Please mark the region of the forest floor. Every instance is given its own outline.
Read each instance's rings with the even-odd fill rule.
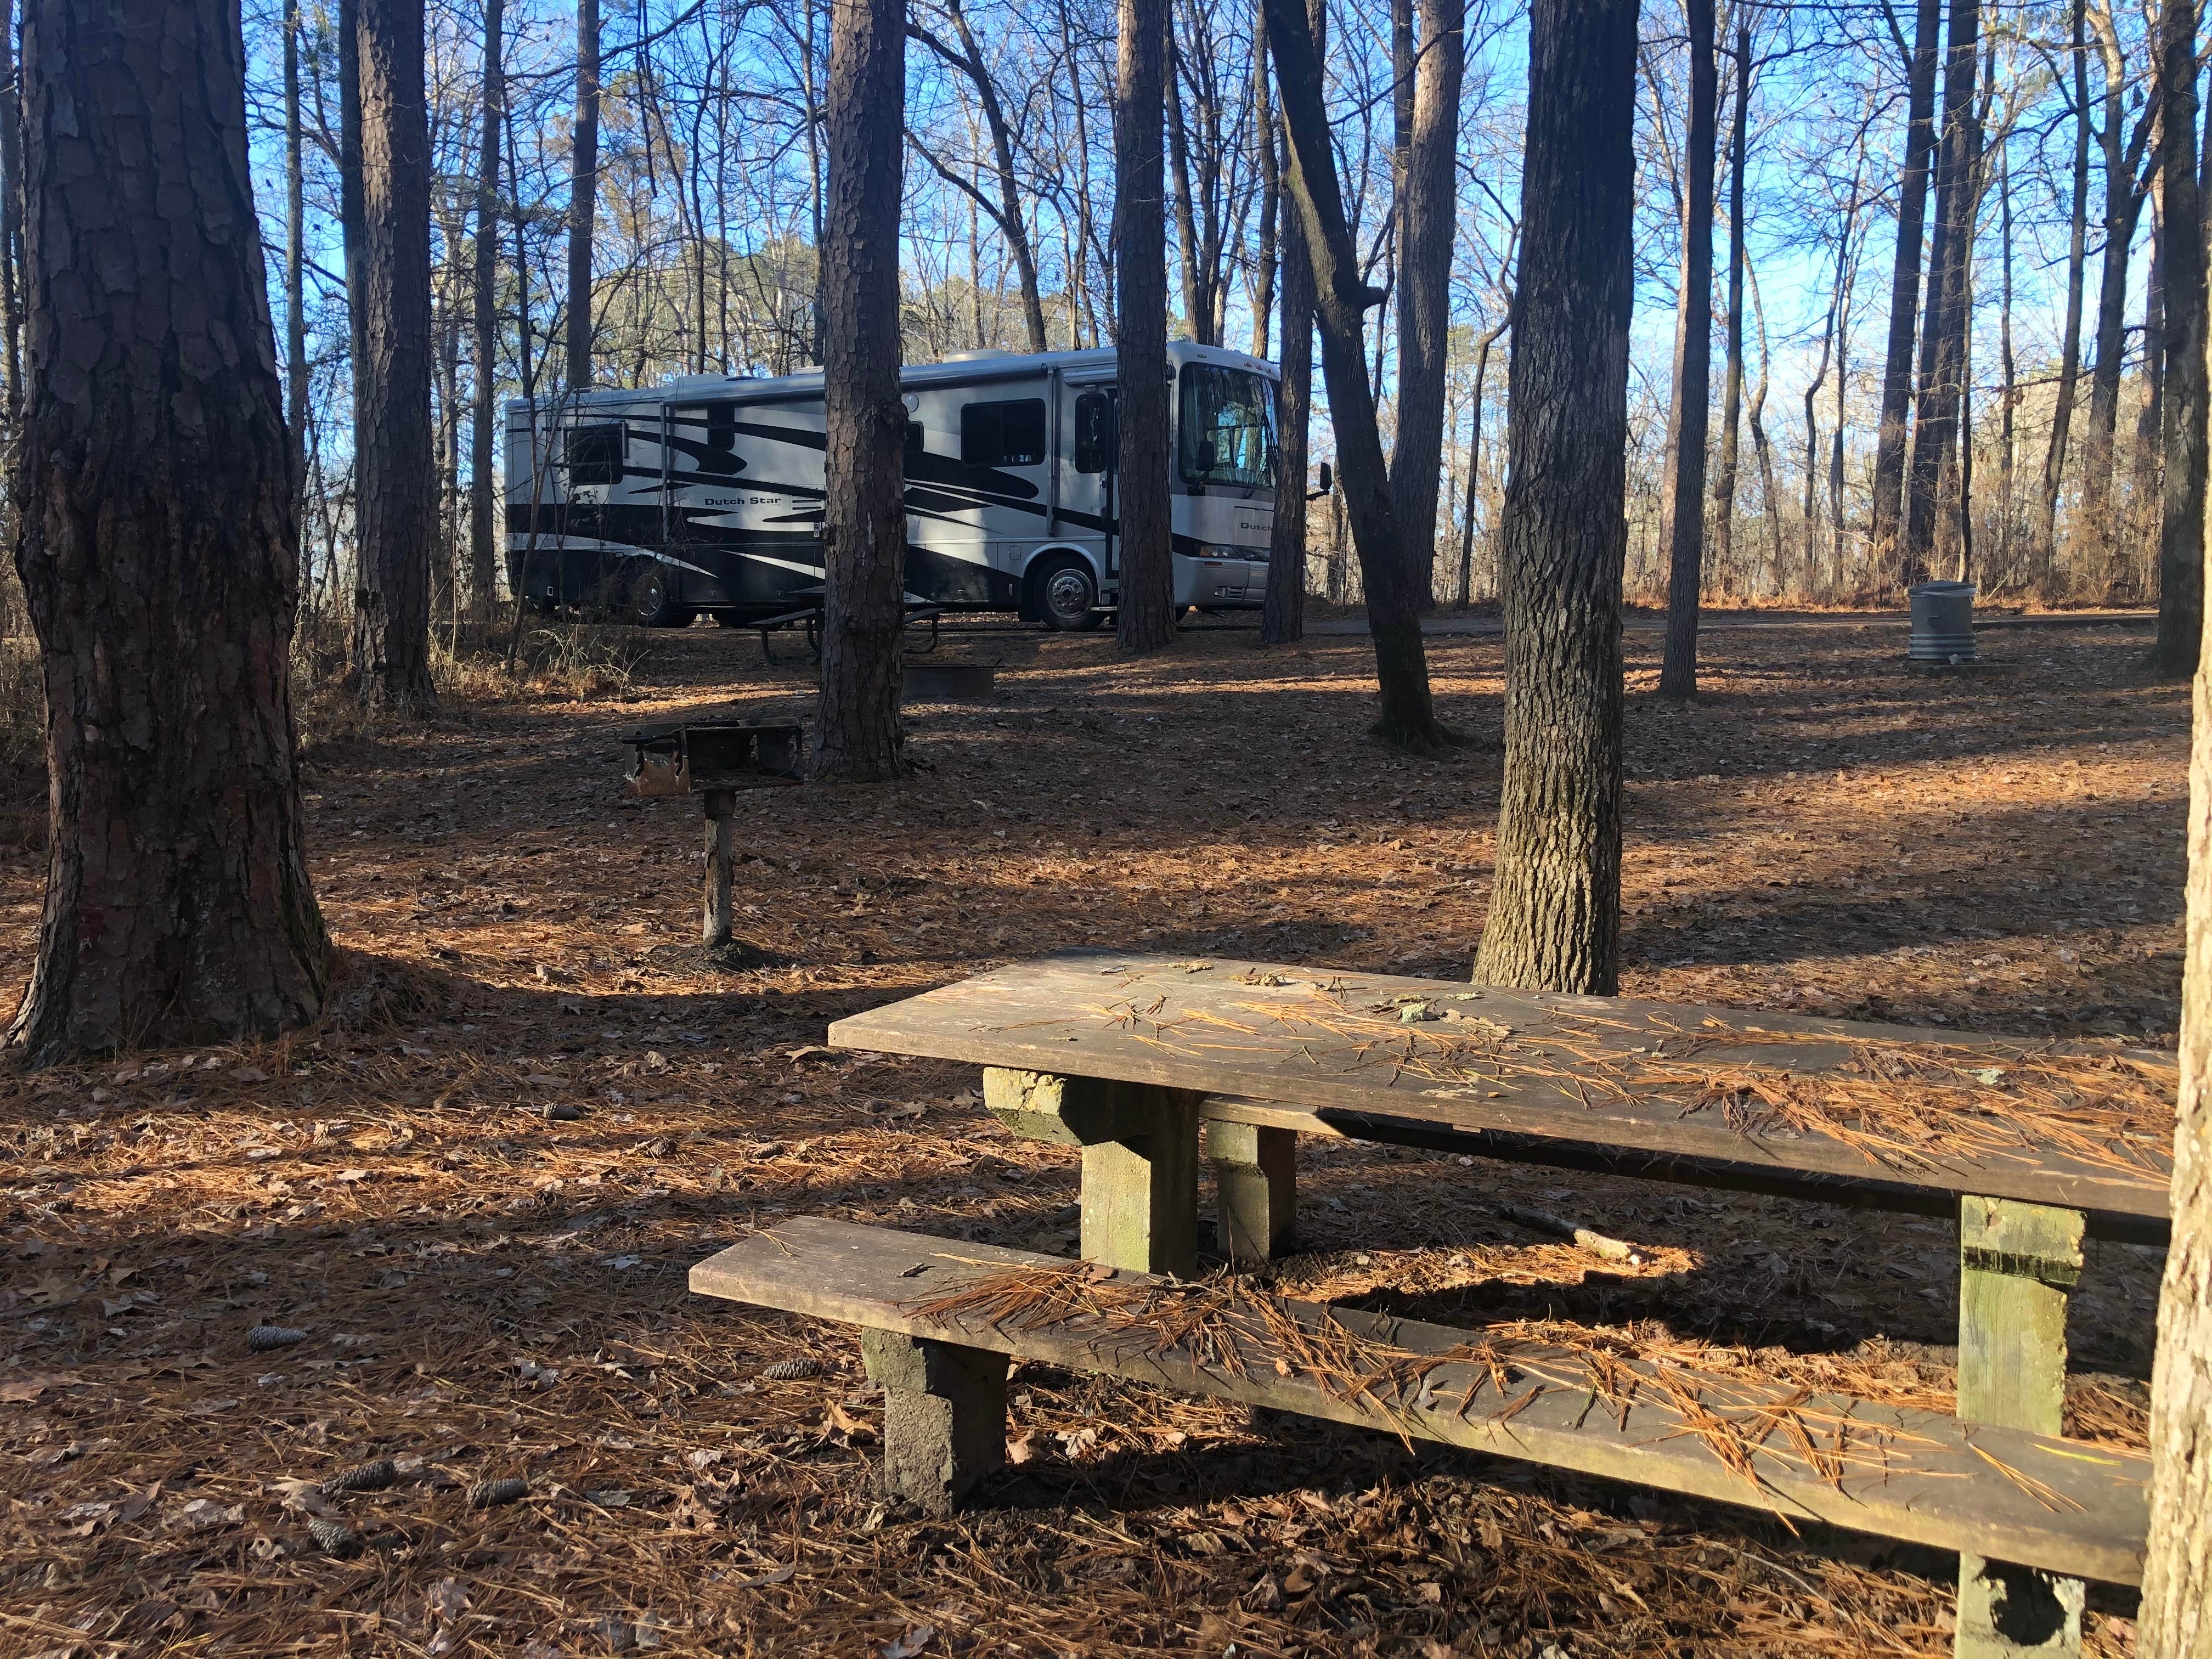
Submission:
[[[798,714],[808,706],[803,665],[764,665],[755,637],[706,628],[647,638],[626,681],[585,701],[453,699],[430,724],[313,736],[306,778],[315,881],[345,964],[332,1013],[288,1041],[0,1077],[0,1654],[714,1654],[1510,1656],[1948,1653],[1951,1557],[1515,1464],[1029,1365],[1012,1389],[1019,1462],[952,1522],[886,1511],[869,1489],[880,1413],[849,1332],[688,1296],[687,1267],[769,1218],[810,1212],[1072,1253],[1077,1163],[1063,1150],[1013,1139],[981,1110],[970,1068],[849,1056],[819,1047],[829,1019],[1021,957],[1081,943],[1464,977],[1486,902],[1500,771],[1500,646],[1493,637],[1431,641],[1440,712],[1472,741],[1440,763],[1403,761],[1370,743],[1371,657],[1357,637],[1264,653],[1250,632],[1194,632],[1158,661],[1121,662],[1108,638],[957,631],[945,652],[1005,665],[994,702],[912,708],[910,782],[741,796],[741,927],[789,967],[715,974],[697,963],[697,806],[624,800],[618,732],[677,716]],[[1992,635],[1978,674],[1908,673],[1899,625],[1834,622],[1709,635],[1705,695],[1690,708],[1656,699],[1656,635],[1630,634],[1624,991],[1644,996],[2171,1046],[2178,1012],[2187,692],[2144,676],[2145,627]],[[1300,1148],[1303,1246],[1282,1275],[1302,1291],[1454,1321],[1569,1319],[1648,1346],[1724,1349],[1776,1375],[1949,1408],[1958,1287],[1953,1231],[1933,1221],[1312,1139]],[[2094,1243],[2073,1316],[2069,1432],[2140,1445],[2160,1255]],[[0,860],[0,979],[28,974],[44,860],[25,849]],[[1643,1267],[1606,1262],[1500,1218],[1533,1190],[1591,1227],[1652,1248]],[[2127,1598],[2092,1589],[2092,1650],[2132,1651]],[[389,1457],[396,1484],[324,1498],[314,1482]],[[349,1558],[319,1550],[307,1522],[320,1508],[367,1541]],[[477,1482],[523,1477],[520,1501],[472,1508]],[[256,1353],[248,1329],[301,1329],[297,1345]]]

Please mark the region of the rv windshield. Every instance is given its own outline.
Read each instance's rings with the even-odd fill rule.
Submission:
[[[1248,371],[1190,362],[1180,370],[1179,471],[1186,483],[1217,484],[1255,489],[1273,489],[1273,390],[1267,381]]]

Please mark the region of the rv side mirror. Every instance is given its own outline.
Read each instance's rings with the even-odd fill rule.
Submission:
[[[1319,464],[1319,493],[1325,495],[1331,493],[1334,488],[1334,475],[1330,463],[1324,461]]]
[[[1216,445],[1211,441],[1203,441],[1198,445],[1196,459],[1197,465],[1201,473],[1209,474],[1218,466],[1218,452]]]

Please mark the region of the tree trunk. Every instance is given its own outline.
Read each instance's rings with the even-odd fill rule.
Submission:
[[[1745,224],[1745,177],[1747,161],[1751,46],[1748,15],[1741,0],[1737,3],[1735,106],[1730,149],[1729,223],[1724,381],[1719,448],[1712,494],[1714,510],[1712,531],[1716,574],[1724,591],[1734,583],[1733,538],[1739,467],[1741,415],[1743,395]]]
[[[2186,933],[2170,1240],[2160,1303],[2149,1428],[2153,1468],[2148,1553],[2139,1611],[2138,1651],[2154,1659],[2193,1659],[2212,1650],[2212,1533],[2203,1523],[2212,1507],[2212,675],[2177,606],[2171,620],[2162,592],[2158,667],[2168,669],[2167,647],[2195,659],[2185,900]],[[2160,51],[2172,99],[2160,143],[2168,229],[2167,307],[2174,368],[2167,387],[2161,555],[2166,561],[2186,556],[2193,539],[2200,563],[2192,592],[2201,613],[2206,471],[2206,300],[2201,186],[2185,157],[2193,138],[2197,9],[2192,0],[2165,0]]]
[[[2040,580],[2048,581],[2055,557],[2057,507],[2063,486],[2065,461],[2079,375],[2084,303],[2090,136],[2085,0],[2074,0],[2070,10],[2070,52],[2073,62],[2073,95],[2075,121],[2065,314],[2051,428],[2030,536],[2030,553]]]
[[[1914,47],[1909,71],[1907,144],[1901,177],[1881,411],[1877,434],[1869,557],[1872,570],[1887,577],[1902,566],[1902,494],[1906,458],[1907,425],[1913,394],[1915,326],[1918,313],[1923,234],[1930,160],[1935,146],[1934,106],[1942,0],[1918,0]]]
[[[1535,0],[1532,9],[1521,258],[1510,378],[1509,471],[1502,526],[1505,647],[1505,746],[1492,900],[1474,969],[1475,981],[1533,988],[1607,994],[1617,989],[1620,933],[1623,702],[1620,596],[1627,534],[1624,508],[1635,167],[1632,142],[1638,26],[1636,0]]]
[[[340,216],[348,310],[350,380],[356,443],[362,423],[362,273],[363,211],[359,46],[361,0],[338,0],[337,55],[339,75],[340,132],[339,148]]]
[[[1382,297],[1363,280],[1343,207],[1324,103],[1320,58],[1306,16],[1296,0],[1264,0],[1289,142],[1291,184],[1313,266],[1325,381],[1337,444],[1338,479],[1358,555],[1377,665],[1382,713],[1374,732],[1389,743],[1418,753],[1431,753],[1452,741],[1433,713],[1419,616],[1390,492],[1364,357],[1363,312]]]
[[[1216,343],[1209,335],[1213,307],[1203,289],[1200,274],[1200,237],[1193,197],[1189,148],[1182,94],[1181,67],[1171,30],[1165,34],[1164,82],[1168,149],[1172,172],[1184,325],[1189,337],[1199,344]],[[1168,13],[1165,0],[1160,0],[1164,30],[1167,30]]]
[[[2158,591],[2162,520],[2160,481],[2162,447],[2162,403],[2167,349],[2165,336],[2164,286],[2166,269],[2165,225],[2161,167],[2152,178],[2148,200],[2151,211],[2150,255],[2146,282],[2142,340],[2141,398],[2135,428],[2128,517],[2130,544],[2143,552],[2142,592]]]
[[[1120,649],[1138,653],[1167,647],[1175,638],[1170,492],[1170,392],[1166,377],[1166,287],[1163,114],[1165,0],[1118,0],[1118,62],[1114,106],[1115,184],[1114,233],[1117,334],[1118,436],[1115,477],[1119,579],[1116,635]]]
[[[1277,149],[1278,126],[1273,112],[1263,17],[1255,16],[1254,25],[1253,65],[1253,106],[1261,188],[1261,203],[1254,280],[1251,286],[1252,355],[1263,360],[1270,356],[1271,315],[1275,301],[1281,251],[1280,231],[1280,173]]]
[[[1760,350],[1759,373],[1747,404],[1747,422],[1760,477],[1762,523],[1770,571],[1778,593],[1781,591],[1782,577],[1778,507],[1776,495],[1771,445],[1763,423],[1765,404],[1771,383],[1771,355],[1755,272],[1746,261],[1746,268]]]
[[[5,60],[13,53],[14,0],[5,0],[0,7],[0,328],[4,328],[9,434],[15,434],[23,395],[23,365],[21,354],[22,292],[28,277],[23,265],[23,181],[19,75],[15,65]]]
[[[2132,139],[2124,136],[2126,68],[2108,15],[2092,14],[2103,56],[2105,118],[2100,131],[2105,186],[2104,246],[2096,319],[2096,357],[2092,369],[2088,422],[2082,459],[2079,523],[2084,556],[2076,563],[2100,596],[2112,587],[2117,573],[2113,558],[2117,543],[2109,517],[2119,397],[2125,356],[2125,309],[2131,248],[2143,195],[2135,173],[2153,112],[2146,111]]]
[[[1465,0],[1429,0],[1424,9],[1419,65],[1412,95],[1410,139],[1398,216],[1401,246],[1396,432],[1389,473],[1394,507],[1405,544],[1409,580],[1418,608],[1433,608],[1437,497],[1443,455],[1447,361],[1450,325],[1449,287],[1457,209],[1455,162],[1464,56]]]
[[[1705,537],[1704,506],[1710,415],[1713,207],[1717,134],[1717,71],[1713,0],[1685,0],[1689,38],[1689,107],[1686,141],[1683,264],[1678,298],[1673,382],[1661,508],[1669,555],[1668,608],[1659,690],[1664,697],[1686,698],[1694,695]]]
[[[356,52],[361,99],[363,219],[356,301],[362,354],[356,370],[357,578],[352,659],[362,700],[368,706],[402,714],[428,710],[436,704],[428,659],[430,551],[439,534],[432,445],[429,238],[430,167],[424,82],[424,0],[359,0]]]
[[[2162,678],[2181,679],[2197,670],[2203,626],[2208,398],[2207,265],[2203,198],[2197,175],[2195,58],[2198,27],[2197,0],[2164,0],[2160,40],[2162,100],[2159,157],[2164,222],[2164,327],[2168,362],[2161,408],[2162,471],[2159,550],[2159,625],[2150,665]],[[2200,1587],[2212,1592],[2212,1577]]]
[[[821,685],[811,769],[817,781],[851,782],[890,780],[903,769],[900,708],[906,536],[902,459],[908,415],[901,397],[899,245],[903,123],[889,116],[903,104],[905,31],[902,0],[836,0],[832,14],[828,97],[827,219],[821,252],[825,330],[825,495],[823,526],[825,592]]]
[[[1300,216],[1294,211],[1284,216],[1280,226],[1282,356],[1279,399],[1279,464],[1267,577],[1261,620],[1262,643],[1287,643],[1303,637],[1303,606],[1306,581],[1308,524],[1306,487],[1310,465],[1314,318],[1314,276]],[[1325,38],[1325,0],[1310,0],[1310,21],[1316,40]]]
[[[330,951],[305,860],[288,672],[299,567],[294,485],[249,164],[239,12],[217,0],[131,8],[84,0],[31,0],[24,18],[22,71],[29,336],[16,560],[41,647],[51,816],[47,885],[33,976],[9,1033],[34,1064],[131,1048],[264,1038],[314,1018],[327,988]]]
[[[299,533],[300,510],[306,483],[306,438],[309,413],[309,379],[304,307],[304,223],[302,133],[299,70],[299,35],[302,25],[297,0],[284,0],[283,94],[285,125],[286,260],[283,277],[287,314],[287,455],[293,483],[295,535]],[[10,390],[17,386],[16,370],[11,356]],[[0,33],[4,33],[10,20],[0,13]],[[11,204],[16,198],[12,180],[6,189]],[[13,121],[13,111],[0,110],[0,119]],[[12,13],[12,0],[0,0],[6,13]]]
[[[477,181],[472,294],[475,396],[472,411],[470,544],[471,599],[479,618],[489,618],[496,591],[497,551],[503,536],[498,521],[495,446],[498,431],[497,309],[499,148],[506,94],[502,58],[504,0],[484,0],[485,52],[483,78],[483,115]]]
[[[2015,577],[2013,558],[2016,511],[2017,434],[2016,431],[2017,371],[2012,329],[2014,232],[2009,191],[2008,132],[2001,137],[1997,157],[2001,242],[2000,367],[2002,380],[2000,399],[2001,434],[1999,507],[1996,567],[2002,580],[2010,581]]]
[[[571,188],[568,243],[567,380],[571,393],[589,390],[592,383],[593,304],[592,270],[596,206],[600,92],[600,28],[599,0],[578,0],[576,31],[576,109],[572,132]]]
[[[1954,481],[1968,304],[1967,281],[1972,250],[1980,133],[1974,105],[1978,67],[1978,0],[1954,0],[1950,9],[1935,228],[1920,353],[1919,388],[1913,428],[1905,544],[1893,578],[1900,587],[1926,580],[1933,568],[1938,520],[1947,474]]]
[[[1466,610],[1472,602],[1472,572],[1476,510],[1480,494],[1481,451],[1487,362],[1496,343],[1509,325],[1510,315],[1485,332],[1478,341],[1472,399],[1471,423],[1463,499],[1463,516],[1456,586],[1457,608]]]

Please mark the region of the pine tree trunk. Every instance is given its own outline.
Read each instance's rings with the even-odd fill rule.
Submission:
[[[1449,284],[1457,209],[1455,161],[1464,55],[1465,0],[1430,0],[1425,7],[1419,67],[1413,90],[1407,162],[1400,203],[1401,263],[1396,433],[1391,463],[1390,487],[1416,604],[1423,611],[1433,608],[1437,497],[1443,453],[1447,357],[1450,326]]]
[[[2150,248],[2142,331],[2141,398],[2136,417],[2130,493],[2130,542],[2142,551],[2143,592],[2157,592],[2162,512],[2160,482],[2162,450],[2163,398],[2167,357],[2165,321],[2165,214],[2161,169],[2152,176],[2148,200],[2151,211]]]
[[[424,0],[359,0],[356,52],[362,114],[362,222],[355,302],[362,353],[356,373],[357,573],[352,659],[361,697],[370,707],[404,714],[432,709],[437,701],[428,664],[430,554],[439,532],[432,442],[429,238],[430,171],[424,78]]]
[[[1705,539],[1704,507],[1710,418],[1713,209],[1717,136],[1717,70],[1713,0],[1685,0],[1689,40],[1689,112],[1686,143],[1683,265],[1678,299],[1673,383],[1661,511],[1669,551],[1668,608],[1659,690],[1663,696],[1683,699],[1694,695]]]
[[[2040,583],[2048,583],[2055,559],[2057,507],[2062,492],[2069,434],[2079,378],[2084,304],[2091,121],[2088,100],[2085,0],[2074,0],[2070,10],[2069,50],[2073,65],[2073,96],[2075,117],[2065,315],[2054,396],[2052,419],[2029,538],[2029,553]]]
[[[2150,665],[2161,677],[2179,680],[2197,671],[2203,628],[2208,407],[2207,266],[2203,195],[2197,179],[2197,98],[2193,64],[2198,31],[2197,0],[2164,0],[2160,39],[2162,99],[2159,162],[2163,204],[2163,325],[2167,363],[2160,410],[2162,454],[2159,550],[2160,617]]]
[[[1199,255],[1199,232],[1194,208],[1188,135],[1180,69],[1166,3],[1161,2],[1164,41],[1164,85],[1168,155],[1172,172],[1183,324],[1189,337],[1200,345],[1214,343],[1208,332],[1212,308],[1202,291]]]
[[[217,0],[131,8],[86,0],[31,0],[24,18],[22,72],[29,342],[16,560],[41,647],[52,815],[46,893],[33,975],[9,1036],[36,1063],[145,1045],[198,1043],[271,1036],[316,1016],[327,985],[330,949],[309,882],[295,764],[288,660],[299,572],[291,468],[248,157],[239,12]]]
[[[571,393],[589,390],[593,382],[592,349],[594,336],[592,267],[595,228],[600,94],[600,26],[599,0],[578,0],[576,30],[576,110],[572,131],[570,197],[567,256],[567,382]]]
[[[1607,994],[1618,986],[1623,699],[1620,597],[1627,538],[1624,505],[1635,166],[1632,143],[1638,27],[1636,0],[1535,0],[1532,10],[1521,258],[1510,382],[1509,472],[1502,526],[1505,642],[1505,749],[1493,898],[1474,968],[1478,982]]]
[[[288,459],[293,481],[296,530],[306,481],[306,438],[308,418],[309,376],[304,308],[304,217],[301,94],[299,73],[299,36],[302,25],[297,0],[285,0],[283,14],[283,91],[285,128],[286,260],[283,277],[287,314],[287,404]]]
[[[499,412],[497,281],[499,215],[500,139],[505,101],[503,61],[504,0],[484,0],[485,40],[483,84],[483,114],[478,168],[472,293],[472,313],[475,396],[472,411],[470,545],[471,600],[480,618],[489,618],[496,592],[498,551],[502,537],[498,520],[495,455]]]
[[[1382,296],[1364,283],[1344,211],[1325,109],[1320,59],[1307,18],[1296,0],[1264,0],[1289,143],[1291,185],[1313,268],[1324,376],[1337,443],[1338,485],[1358,554],[1377,667],[1382,714],[1374,732],[1389,742],[1417,753],[1432,752],[1453,740],[1434,716],[1419,615],[1392,500],[1364,355],[1363,313]]]
[[[1164,0],[1119,0],[1119,37],[1114,112],[1116,167],[1114,236],[1118,358],[1118,446],[1115,479],[1119,574],[1116,641],[1124,652],[1149,652],[1169,647],[1175,638],[1170,500],[1170,392],[1166,376],[1166,281],[1163,149]]]
[[[2139,1608],[2138,1650],[2148,1659],[2197,1659],[2212,1649],[2212,676],[2192,627],[2184,641],[2181,606],[2170,617],[2162,596],[2158,667],[2169,669],[2168,647],[2195,662],[2185,899],[2186,944],[2181,1014],[2178,1115],[2172,1194],[2172,1224],[2159,1310],[2149,1429],[2153,1469],[2148,1555]],[[2197,579],[2190,589],[2201,618],[2206,495],[2207,337],[2203,194],[2189,150],[2194,140],[2197,8],[2193,0],[2165,0],[2159,46],[2169,104],[2160,144],[2168,230],[2167,318],[2172,367],[2166,393],[2161,554],[2167,565],[2195,554]]]
[[[8,424],[12,436],[24,392],[21,346],[23,286],[28,280],[23,264],[23,179],[21,120],[20,78],[15,64],[8,60],[13,50],[15,9],[13,0],[0,0],[0,329],[5,329]]]
[[[1881,411],[1877,432],[1869,560],[1879,580],[1887,580],[1902,563],[1902,503],[1909,417],[1913,396],[1915,327],[1919,307],[1923,234],[1931,158],[1935,147],[1934,106],[1942,0],[1918,0],[1914,47],[1909,74],[1907,146],[1901,177]]]
[[[1711,531],[1715,574],[1725,592],[1735,582],[1733,542],[1740,464],[1741,421],[1743,392],[1745,231],[1745,198],[1748,144],[1751,46],[1747,12],[1739,3],[1735,52],[1735,104],[1730,149],[1730,217],[1728,259],[1728,302],[1721,432],[1712,490],[1713,520]]]
[[[901,0],[836,0],[832,13],[828,96],[827,215],[821,252],[825,333],[825,505],[822,528],[826,585],[821,686],[811,770],[818,781],[857,782],[892,779],[904,769],[900,717],[906,536],[902,461],[907,414],[900,392],[899,210],[903,155],[902,123],[888,114],[903,106],[905,17]]]
[[[1903,587],[1926,580],[1933,567],[1944,475],[1956,465],[1969,298],[1967,286],[1972,252],[1979,140],[1975,100],[1978,58],[1978,0],[1953,0],[1950,10],[1935,228],[1920,356],[1918,396],[1912,434],[1906,529],[1903,554],[1892,578]]]

